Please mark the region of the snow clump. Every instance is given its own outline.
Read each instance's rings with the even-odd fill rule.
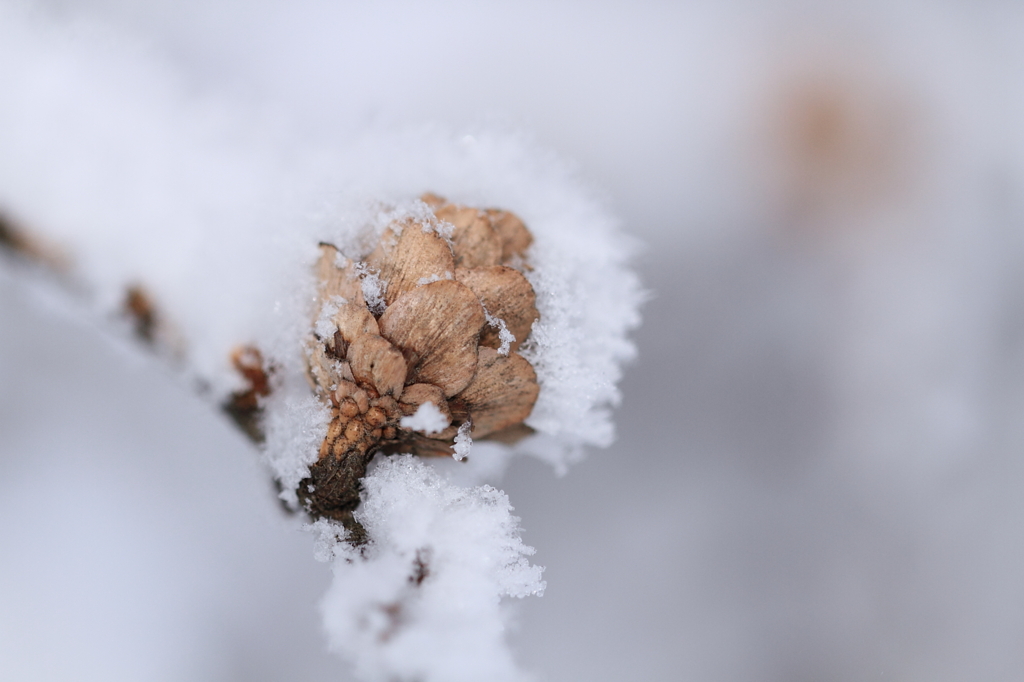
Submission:
[[[427,435],[438,433],[446,429],[451,422],[441,412],[437,406],[430,402],[424,402],[418,407],[416,412],[412,415],[404,417],[400,420],[400,425],[404,428],[418,431]]]
[[[364,480],[362,503],[355,516],[373,538],[369,544],[359,549],[337,539],[339,526],[319,521],[321,556],[332,559],[335,579],[321,606],[332,647],[353,664],[357,675],[366,680],[416,679],[424,682],[515,681],[523,679],[503,641],[508,614],[500,599],[542,594],[546,584],[541,578],[543,569],[528,562],[534,550],[522,543],[518,522],[506,494],[489,486],[466,488],[450,484],[423,460],[409,455],[382,458],[377,466]]]

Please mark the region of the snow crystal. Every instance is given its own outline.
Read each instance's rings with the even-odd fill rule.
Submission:
[[[343,298],[339,296],[333,296],[322,304],[320,313],[314,325],[314,330],[317,336],[322,339],[327,339],[332,338],[337,328],[337,326],[333,319],[340,307],[345,302]]]
[[[450,244],[454,230],[454,225],[447,221],[441,220],[434,217],[431,208],[431,218],[428,224],[433,228],[434,232],[444,239]]]
[[[362,293],[367,306],[376,316],[383,313],[386,306],[384,297],[387,289],[388,283],[379,278],[379,274],[364,263],[357,261],[354,268],[360,279]]]
[[[321,518],[312,523],[304,525],[302,529],[315,535],[314,548],[314,556],[315,560],[326,563],[331,562],[341,554],[348,532],[342,525],[329,519]]]
[[[321,443],[326,435],[330,414],[329,409],[305,388],[293,385],[278,387],[266,401],[266,421],[264,425],[268,436],[265,445],[265,456],[281,486],[280,498],[293,509],[298,508],[297,488],[300,482],[309,475],[309,466],[316,461]]]
[[[492,315],[486,308],[484,310],[486,322],[490,326],[498,329],[498,337],[501,343],[497,351],[499,355],[507,356],[510,351],[511,345],[516,339],[513,333],[507,327],[505,320]]]
[[[401,234],[406,223],[413,222],[420,224],[422,231],[427,232],[436,231],[439,222],[433,213],[431,207],[419,199],[398,204],[384,205],[377,213],[374,224],[377,231],[381,232],[385,229],[391,229],[397,235]]]
[[[503,643],[507,614],[501,603],[501,597],[523,597],[543,593],[542,568],[528,563],[534,550],[522,543],[518,521],[505,494],[489,486],[464,488],[447,483],[431,466],[410,455],[382,459],[364,480],[363,503],[355,515],[374,540],[360,551],[343,544],[335,546],[334,581],[321,606],[331,646],[352,662],[358,675],[369,680],[411,679],[452,682],[475,680],[511,681],[524,679]],[[333,530],[326,524],[318,530],[329,544]]]
[[[446,429],[451,422],[441,412],[437,406],[429,402],[423,402],[417,409],[413,415],[404,417],[399,421],[402,428],[418,431],[427,435],[438,433]]]
[[[417,281],[417,286],[421,286],[443,280],[451,280],[454,278],[451,271],[446,271],[439,274],[435,273],[427,277],[419,278]]]
[[[460,461],[465,459],[469,455],[472,444],[472,439],[470,434],[471,428],[471,422],[467,421],[460,426],[454,440],[453,453],[453,458]]]

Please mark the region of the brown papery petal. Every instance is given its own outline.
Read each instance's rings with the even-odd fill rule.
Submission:
[[[380,395],[391,394],[397,399],[402,392],[406,376],[406,363],[402,353],[384,338],[376,335],[366,334],[356,338],[349,347],[347,359],[350,364],[353,375],[357,382],[372,385]]]
[[[357,337],[367,334],[372,335],[379,335],[379,328],[376,320],[367,308],[363,305],[351,303],[341,304],[333,319],[344,340],[348,344],[352,344]]]
[[[320,284],[320,302],[327,300],[334,296],[340,296],[350,303],[365,306],[360,282],[354,271],[350,260],[343,257],[339,259],[339,251],[332,245],[325,243],[320,243],[320,257],[317,263],[316,270],[317,280]],[[338,266],[339,260],[344,263],[343,267]],[[315,313],[318,315],[320,310],[319,304]]]
[[[341,363],[328,355],[323,344],[318,342],[310,345],[308,352],[308,376],[313,386],[314,390],[326,392],[342,380]]]
[[[533,242],[532,235],[521,220],[513,213],[497,209],[488,209],[486,213],[493,229],[498,236],[502,248],[501,263],[508,264],[517,256],[523,259],[526,250]]]
[[[463,267],[474,267],[496,265],[501,261],[502,245],[498,235],[491,226],[486,214],[478,209],[448,204],[435,210],[435,215],[440,219],[452,224],[454,228],[451,238],[455,256],[455,265]]]
[[[509,445],[513,445],[536,432],[534,429],[522,423],[518,423],[488,434],[485,438],[490,441],[503,443]]]
[[[441,389],[433,384],[415,383],[404,387],[400,406],[404,415],[410,415],[416,412],[419,406],[428,402],[432,403],[438,408],[440,412],[450,420],[451,416],[447,402]]]
[[[515,337],[515,342],[509,347],[514,351],[525,341],[530,332],[533,322],[540,317],[535,305],[536,296],[531,283],[519,272],[507,266],[491,266],[493,267],[467,269],[459,267],[456,271],[456,280],[466,285],[476,294],[490,314],[504,321],[508,329]],[[488,325],[481,333],[480,345],[497,348],[501,345],[497,329]]]
[[[468,385],[476,371],[478,338],[485,321],[483,307],[475,294],[467,286],[451,280],[443,280],[421,286],[405,294],[388,307],[379,320],[381,334],[401,349],[409,360],[409,370],[407,380],[411,383],[430,383],[440,387],[446,397],[456,394]]]
[[[396,230],[388,227],[376,248],[366,259],[367,265],[379,271],[379,278],[387,283],[384,302],[389,306],[403,294],[417,287],[421,280],[440,277],[454,272],[454,258],[447,242],[431,229],[424,231],[422,224],[408,220],[401,227],[401,234],[395,235]]]
[[[433,209],[439,208],[448,202],[442,197],[430,192],[428,192],[420,196],[420,200],[422,201]]]
[[[422,457],[452,457],[453,451],[451,443],[442,441],[413,432],[403,431],[401,441],[395,445],[383,448],[383,452],[389,454],[406,453],[410,452]]]
[[[533,409],[539,390],[535,372],[529,362],[516,353],[511,353],[506,357],[489,348],[481,347],[479,351],[479,362],[477,372],[471,384],[457,397],[466,404],[471,414],[473,438],[479,438],[525,420]]]

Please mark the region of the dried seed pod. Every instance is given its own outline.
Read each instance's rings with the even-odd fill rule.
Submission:
[[[388,284],[384,296],[385,303],[389,306],[403,294],[419,286],[420,282],[453,277],[455,264],[450,245],[431,227],[410,220],[388,228],[385,232],[377,246],[366,259],[366,265],[379,271],[379,278]]]
[[[350,346],[347,357],[356,382],[371,385],[381,394],[401,395],[407,373],[406,362],[401,352],[384,338],[378,335],[366,334],[356,338]]]
[[[336,415],[329,424],[326,436],[320,447],[319,458],[323,459],[332,453],[334,444],[338,439],[343,437],[345,420],[341,415]]]
[[[493,266],[484,268],[457,268],[456,273],[456,280],[470,288],[478,297],[489,314],[504,321],[508,330],[515,336],[515,341],[511,343],[510,349],[515,351],[528,336],[533,324],[540,317],[535,305],[536,296],[532,286],[526,278],[518,271],[506,266]],[[480,345],[497,349],[502,345],[498,330],[489,325],[481,332]]]
[[[410,452],[423,456],[452,456],[455,435],[472,424],[473,436],[514,440],[530,431],[521,423],[531,411],[539,390],[533,367],[518,354],[499,355],[500,337],[487,323],[487,313],[515,335],[515,348],[525,340],[538,316],[533,288],[521,273],[500,263],[525,267],[522,257],[532,238],[517,217],[504,211],[458,207],[432,194],[422,198],[443,219],[454,224],[451,244],[430,227],[411,220],[388,227],[366,261],[386,285],[385,308],[378,318],[371,312],[352,262],[325,243],[317,269],[319,279],[317,333],[310,336],[310,378],[316,390],[331,405],[332,417],[318,459],[297,491],[310,513],[340,520],[357,539],[363,535],[352,514],[359,500],[359,483],[374,453]],[[401,423],[429,401],[450,425],[438,433],[419,433]],[[328,322],[322,316],[326,304],[337,305]]]
[[[427,284],[408,292],[393,303],[381,317],[379,322],[382,335],[404,351],[410,359],[407,380],[412,383],[431,383],[441,388],[446,397],[456,394],[469,384],[476,369],[477,346],[480,332],[486,321],[482,305],[476,295],[466,286],[450,279]]]
[[[536,401],[539,391],[536,374],[528,361],[515,352],[503,357],[491,348],[480,348],[478,369],[473,381],[459,396],[468,408],[471,415],[473,437],[479,438],[521,422],[528,417]]]

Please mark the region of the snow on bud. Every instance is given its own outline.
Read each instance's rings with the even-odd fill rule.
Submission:
[[[486,309],[487,305],[512,322],[524,341],[537,318],[536,296],[527,278],[508,264],[526,268],[525,248],[533,241],[523,223],[505,211],[485,211],[455,206],[431,194],[415,210],[395,211],[366,258],[324,242],[316,269],[319,310],[314,311],[314,327],[307,341],[307,373],[314,391],[332,410],[331,422],[307,480],[300,481],[297,493],[313,516],[335,519],[362,537],[353,513],[359,503],[358,491],[370,461],[376,454],[411,453],[423,456],[453,455],[457,460],[466,460],[473,437],[482,438],[520,425],[506,440],[520,439],[530,431],[521,425],[530,414],[539,392],[538,378],[528,360],[510,350],[516,337]],[[434,212],[452,217],[452,229],[433,229],[441,224]],[[503,237],[495,225],[504,226],[510,237]],[[499,334],[485,333],[491,325],[499,328]],[[383,306],[373,303],[383,295]]]
[[[419,405],[414,415],[400,418],[401,428],[422,433],[429,436],[440,432],[449,426],[450,422],[435,404],[427,401]]]

